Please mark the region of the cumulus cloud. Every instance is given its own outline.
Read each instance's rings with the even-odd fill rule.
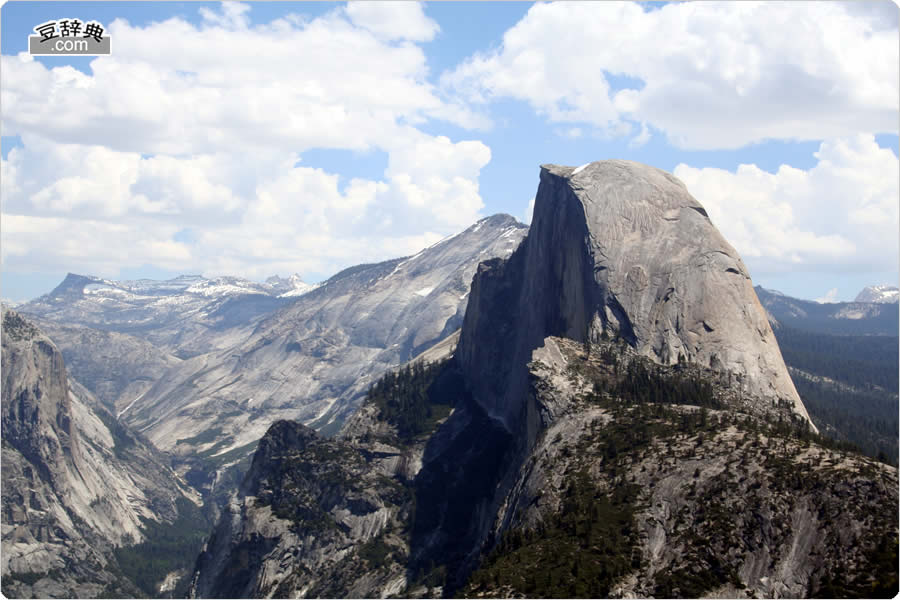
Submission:
[[[639,146],[649,135],[647,124],[662,132],[676,146],[699,149],[736,148],[767,139],[819,140],[852,135],[858,132],[896,132],[899,100],[897,9],[885,2],[886,10],[860,6],[874,3],[692,2],[674,3],[649,11],[637,3],[558,2],[535,4],[524,18],[504,34],[502,46],[494,51],[476,54],[441,79],[445,88],[475,104],[502,98],[523,99],[552,122],[589,124],[603,133],[628,135],[621,123],[644,124],[633,143]]]
[[[24,147],[12,149],[2,166],[4,266],[37,269],[52,266],[113,277],[121,266],[151,264],[173,270],[201,270],[210,274],[233,273],[258,277],[278,271],[330,273],[345,265],[412,253],[477,220],[483,204],[478,192],[477,175],[491,155],[486,146],[419,135],[413,146],[423,154],[446,157],[442,162],[404,165],[388,172],[383,180],[352,179],[341,189],[338,175],[303,165],[298,154],[253,156],[202,155],[183,158],[112,151],[103,147],[56,145],[26,136]],[[175,235],[186,227],[199,232],[190,243],[174,242]]]
[[[418,124],[434,116],[468,125],[471,119],[464,107],[446,104],[426,80],[427,66],[423,50],[412,43],[392,44],[350,21],[341,8],[308,22],[295,18],[249,27],[244,10],[224,2],[224,13],[197,26],[177,18],[137,28],[120,19],[109,24],[110,35],[116,39],[116,53],[93,60],[89,76],[70,67],[48,69],[25,53],[2,57],[2,115],[5,136],[32,132],[57,140],[148,153],[188,154],[220,151],[225,146],[254,150],[278,147],[300,152],[310,148],[348,148],[358,150],[374,149],[394,134],[399,122]],[[422,11],[416,3],[400,12]],[[386,9],[368,8],[373,14]]]
[[[673,171],[707,210],[712,221],[740,253],[754,274],[791,272],[798,269],[823,270],[885,271],[898,269],[898,198],[900,194],[900,162],[891,150],[879,147],[871,135],[860,134],[851,138],[824,141],[816,153],[817,164],[807,171],[783,165],[773,174],[753,165],[741,164],[734,172],[713,168],[693,168],[683,163]]]
[[[816,302],[822,304],[830,303],[834,303],[838,302],[837,296],[838,292],[838,288],[832,288],[823,296],[814,300]]]
[[[376,35],[387,40],[400,39],[423,42],[432,40],[439,30],[437,23],[424,15],[421,2],[414,2],[394,0],[376,1],[359,0],[347,3],[346,10],[349,18],[356,24],[367,29]]]
[[[417,128],[436,118],[468,126],[478,121],[464,106],[447,103],[426,79],[427,63],[416,42],[431,40],[439,30],[416,3],[360,3],[339,7],[313,20],[293,15],[265,24],[250,24],[251,5],[225,2],[216,10],[202,8],[199,26],[178,18],[138,27],[118,19],[108,26],[116,41],[114,54],[92,60],[89,75],[68,67],[48,68],[26,54],[1,57],[3,135],[19,135],[23,145],[10,151],[2,166],[4,270],[67,269],[114,277],[120,268],[151,264],[171,270],[263,276],[275,271],[329,273],[349,264],[408,254],[470,224],[481,215],[478,175],[491,156],[484,143],[430,135]],[[388,166],[381,178],[341,181],[338,175],[304,162],[304,152],[314,148],[386,153]],[[189,240],[177,235],[186,228],[195,232]]]

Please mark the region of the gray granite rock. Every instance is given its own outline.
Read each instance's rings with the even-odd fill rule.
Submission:
[[[733,373],[749,397],[754,397],[761,407],[787,407],[813,427],[786,369],[765,312],[758,301],[747,270],[734,248],[720,235],[703,208],[674,176],[652,167],[627,161],[609,159],[574,168],[551,165],[542,166],[531,229],[517,252],[506,261],[496,260],[482,264],[475,279],[458,353],[479,400],[488,411],[512,429],[524,412],[525,368],[531,353],[550,334],[580,341],[618,335],[639,352],[664,365],[684,360]],[[504,344],[485,343],[499,338]]]
[[[167,466],[167,459],[142,438],[129,430],[78,382],[68,377],[61,352],[37,327],[13,311],[4,311],[2,321],[2,570],[4,595],[15,597],[95,597],[100,594],[131,595],[139,592],[132,583],[117,576],[111,566],[112,548],[144,541],[147,521],[170,523],[178,517],[178,502],[185,497],[199,503],[199,496]]]

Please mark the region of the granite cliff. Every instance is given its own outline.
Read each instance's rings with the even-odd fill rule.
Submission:
[[[199,502],[199,496],[169,468],[167,459],[146,440],[123,425],[77,381],[69,379],[61,353],[39,329],[13,311],[2,312],[2,512],[2,559],[3,593],[8,597],[69,597],[96,596],[106,592],[128,597],[142,592],[120,569],[114,557],[114,549],[132,546],[147,539],[147,526],[174,522],[185,507]]]
[[[812,424],[788,374],[763,308],[756,297],[748,272],[737,253],[714,227],[703,208],[677,179],[661,170],[629,161],[613,160],[590,163],[578,168],[543,165],[530,233],[512,258],[483,262],[475,278],[458,351],[460,361],[479,403],[513,430],[524,406],[521,400],[526,382],[525,365],[545,337],[555,335],[579,341],[618,337],[655,362],[671,365],[683,360],[732,373],[755,405],[750,409],[767,412],[773,404],[787,407],[800,418]],[[489,339],[500,339],[501,343],[485,343]]]

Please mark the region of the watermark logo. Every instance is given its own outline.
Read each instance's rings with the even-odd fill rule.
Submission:
[[[30,35],[28,39],[29,53],[33,55],[110,55],[110,37],[106,34],[103,25],[96,21],[84,22],[78,19],[67,18],[48,21],[34,27],[33,31],[39,35]]]

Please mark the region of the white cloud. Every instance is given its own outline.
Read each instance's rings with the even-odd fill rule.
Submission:
[[[293,16],[262,25],[250,25],[250,5],[224,2],[218,10],[201,9],[202,23],[196,26],[177,18],[139,28],[119,19],[108,26],[115,43],[114,54],[92,60],[90,75],[68,67],[48,68],[25,54],[1,57],[2,133],[21,136],[23,147],[13,149],[2,163],[3,269],[84,271],[114,277],[120,268],[150,264],[172,270],[262,276],[276,271],[330,273],[346,265],[412,253],[476,221],[483,207],[477,179],[490,158],[490,149],[479,141],[456,141],[424,133],[416,127],[436,117],[467,126],[479,122],[465,107],[446,103],[426,80],[427,66],[422,50],[412,42],[431,40],[439,30],[416,3],[375,4],[353,3],[311,20]],[[304,152],[314,147],[386,153],[389,165],[381,177],[340,182],[338,175],[303,162]],[[183,228],[195,232],[189,243],[173,240]]]
[[[629,148],[638,148],[646,144],[650,139],[652,135],[646,123],[642,123],[641,129],[640,133],[630,140],[628,144]]]
[[[347,19],[343,7],[311,21],[280,19],[266,25],[246,26],[246,7],[224,3],[225,14],[210,13],[199,27],[177,18],[139,28],[117,19],[108,26],[116,46],[114,54],[93,59],[89,76],[68,67],[49,69],[26,54],[2,57],[2,102],[4,135],[34,133],[51,139],[146,153],[184,154],[218,152],[226,147],[250,150],[280,148],[301,152],[310,148],[377,149],[397,131],[398,123],[417,124],[435,116],[467,126],[478,122],[463,106],[445,103],[426,78],[428,71],[424,52],[412,43],[389,43]],[[422,13],[419,4],[403,3],[402,7],[355,9],[368,13]]]
[[[574,140],[584,137],[584,132],[582,128],[576,127],[568,127],[566,128],[558,128],[553,131],[558,136]]]
[[[338,175],[301,164],[297,154],[252,156],[201,155],[184,158],[142,155],[92,146],[53,145],[38,138],[26,137],[24,148],[15,148],[3,162],[3,234],[4,268],[31,269],[55,267],[113,277],[120,267],[151,264],[177,271],[198,270],[211,274],[227,273],[258,277],[278,271],[329,273],[347,265],[410,254],[476,221],[483,206],[477,183],[478,173],[491,157],[488,148],[478,142],[458,142],[411,133],[415,140],[397,141],[402,149],[406,143],[420,157],[434,157],[434,161],[411,161],[400,151],[382,180],[352,179],[340,190]],[[186,227],[200,232],[191,244],[174,243],[175,234]]]
[[[835,303],[839,301],[837,298],[838,290],[837,288],[831,288],[823,297],[817,298],[814,301],[821,304],[830,303]]]
[[[220,5],[221,14],[202,6],[199,11],[205,23],[215,25],[229,30],[246,29],[249,24],[249,17],[245,14],[250,11],[250,6],[245,3],[233,1],[224,2]]]
[[[735,148],[767,139],[821,140],[863,132],[896,132],[899,102],[897,10],[865,10],[857,3],[684,2],[646,11],[638,3],[557,2],[534,4],[525,17],[505,33],[502,46],[495,51],[475,55],[441,78],[444,87],[475,104],[505,97],[526,101],[552,122],[585,123],[614,133],[622,122],[642,122],[664,132],[672,143],[685,148]],[[610,74],[627,76],[639,82],[613,91]]]
[[[356,0],[349,2],[346,7],[346,11],[349,17],[355,24],[365,28],[381,38],[388,40],[400,39],[423,42],[432,40],[439,30],[437,23],[425,16],[420,2],[400,1],[395,0],[379,1]]]
[[[536,198],[532,198],[529,202],[526,210],[524,216],[523,222],[530,225],[532,220],[535,202]]]
[[[31,270],[56,272],[79,266],[88,266],[93,274],[107,276],[115,276],[123,265],[143,265],[149,262],[162,268],[179,270],[191,259],[190,250],[186,245],[172,240],[178,227],[164,224],[145,222],[138,228],[128,223],[114,223],[96,220],[17,215],[4,213],[2,217],[3,229],[2,255],[4,271],[13,263],[26,266]]]
[[[704,206],[713,222],[744,258],[753,274],[790,272],[799,268],[830,270],[884,271],[898,269],[898,198],[900,194],[900,164],[892,151],[879,147],[871,135],[859,135],[854,138],[824,141],[815,155],[819,162],[808,171],[782,165],[774,174],[752,165],[740,165],[735,172],[712,168],[697,169],[682,163],[673,172]]]

